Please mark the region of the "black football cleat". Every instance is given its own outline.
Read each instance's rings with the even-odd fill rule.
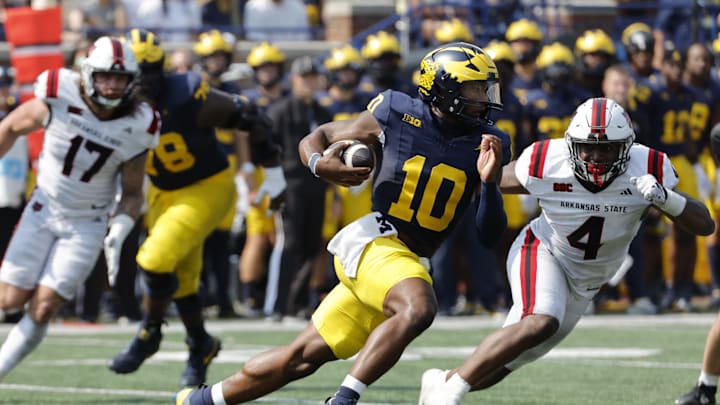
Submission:
[[[340,399],[333,395],[325,400],[324,404],[327,405],[355,405],[357,404],[357,400]]]
[[[151,332],[146,327],[142,327],[138,333],[127,348],[112,359],[109,365],[110,370],[120,374],[132,373],[138,369],[146,359],[150,357],[158,351],[162,338],[162,334],[159,329]]]
[[[221,349],[221,339],[211,336],[199,345],[194,345],[188,338],[186,342],[189,348],[189,356],[186,367],[181,376],[180,383],[180,387],[191,387],[200,385],[205,383],[206,377],[207,369],[212,360],[216,357]]]
[[[716,404],[715,395],[716,395],[717,387],[706,386],[702,384],[698,384],[690,391],[676,400],[674,401],[675,405],[711,405]]]

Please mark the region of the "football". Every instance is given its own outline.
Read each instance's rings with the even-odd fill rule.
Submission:
[[[375,161],[373,150],[365,144],[359,141],[352,141],[343,151],[340,155],[341,160],[349,167],[368,167],[373,168]]]

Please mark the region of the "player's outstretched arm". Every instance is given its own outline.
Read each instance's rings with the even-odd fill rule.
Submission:
[[[4,156],[13,145],[15,141],[18,137],[29,133],[44,126],[49,116],[49,109],[45,102],[39,99],[35,98],[20,105],[4,118],[0,123],[0,157]]]
[[[371,169],[366,167],[348,167],[340,159],[341,148],[335,148],[327,153],[322,153],[332,144],[344,140],[358,140],[368,145],[378,144],[378,138],[382,131],[378,123],[370,112],[364,111],[356,119],[340,121],[335,121],[323,124],[307,135],[300,141],[298,148],[301,160],[315,175],[335,184],[346,186],[359,185],[370,176]]]
[[[658,182],[652,174],[647,174],[642,176],[630,178],[630,181],[643,196],[647,200],[648,200],[676,223],[688,231],[698,235],[707,236],[714,232],[715,224],[709,212],[703,203],[685,194],[666,188]]]
[[[529,194],[529,192],[520,182],[517,177],[515,173],[515,167],[517,163],[517,160],[513,160],[502,168],[501,179],[499,185],[500,189],[503,194]]]
[[[481,182],[480,195],[475,219],[479,237],[482,244],[488,247],[494,247],[507,224],[507,218],[504,209],[502,197],[499,191],[497,183],[501,176],[502,148],[502,142],[497,136],[486,134],[483,138],[480,147],[480,152],[476,163]]]

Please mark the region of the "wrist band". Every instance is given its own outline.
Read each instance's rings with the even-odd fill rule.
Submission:
[[[675,217],[679,216],[683,212],[687,202],[686,198],[678,193],[670,189],[666,189],[667,193],[667,197],[665,202],[661,208],[661,210],[671,216]]]
[[[317,162],[322,156],[320,153],[316,152],[311,154],[308,160],[308,167],[311,172],[315,177],[319,177],[316,173],[316,168]]]

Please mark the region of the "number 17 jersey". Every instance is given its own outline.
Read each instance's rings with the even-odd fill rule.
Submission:
[[[118,173],[121,165],[154,147],[158,142],[160,117],[148,104],[142,103],[128,115],[110,120],[99,120],[88,107],[81,95],[78,74],[66,69],[44,71],[36,80],[34,91],[36,97],[44,101],[50,109],[50,116],[46,126],[41,153],[38,162],[38,172],[37,187],[50,198],[51,207],[67,214],[74,211],[80,212],[108,209],[116,193]]]

